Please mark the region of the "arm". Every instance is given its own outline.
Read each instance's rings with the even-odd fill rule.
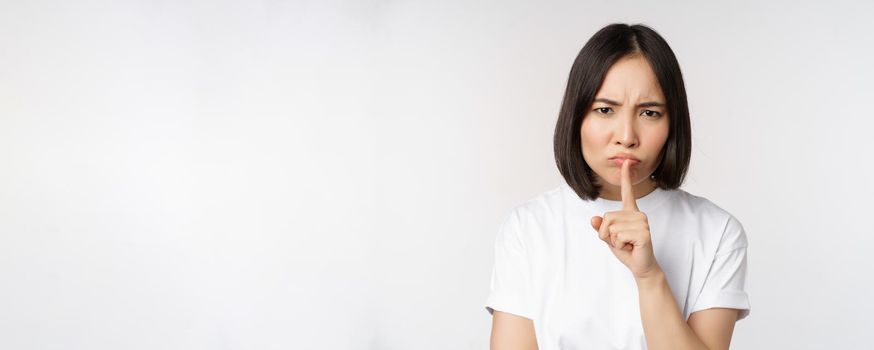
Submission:
[[[491,350],[538,350],[533,323],[530,319],[512,314],[494,310],[491,337]]]
[[[671,349],[710,350],[719,350],[728,349],[738,313],[738,309],[720,308],[713,308],[699,311],[690,315],[688,324],[684,321],[663,271],[660,269],[650,277],[636,279],[638,286],[641,316],[648,349],[654,350]]]

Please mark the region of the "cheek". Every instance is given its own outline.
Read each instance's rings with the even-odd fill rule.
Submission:
[[[646,141],[648,145],[647,149],[648,148],[657,150],[662,148],[666,142],[668,136],[668,132],[659,130],[650,134]]]
[[[666,125],[665,127],[656,129],[650,134],[652,136],[648,138],[649,144],[647,148],[651,150],[651,156],[655,159],[660,155],[663,150],[669,134],[669,130]],[[653,164],[654,168],[658,164]]]
[[[592,167],[592,161],[593,157],[597,158],[598,155],[603,153],[604,145],[606,145],[609,138],[609,134],[604,132],[606,129],[604,126],[596,125],[598,123],[591,122],[590,118],[586,118],[583,122],[580,131],[582,153],[587,163]]]
[[[609,129],[603,125],[598,125],[597,121],[592,121],[593,117],[584,119],[580,130],[581,142],[584,146],[597,147],[606,143],[610,133],[604,131]]]

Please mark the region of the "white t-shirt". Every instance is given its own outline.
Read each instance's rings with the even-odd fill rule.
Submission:
[[[630,270],[615,257],[590,224],[590,217],[622,209],[622,202],[599,198],[593,201],[583,201],[566,183],[518,205],[506,216],[495,241],[495,253],[489,293],[485,305],[489,313],[498,310],[532,319],[540,350],[563,349],[647,349],[639,307],[639,296],[636,283]],[[745,290],[748,242],[744,229],[737,219],[705,198],[692,195],[682,190],[657,190],[637,199],[637,207],[647,215],[655,257],[666,276],[676,302],[685,320],[695,311],[718,307],[741,309],[738,320],[747,316],[751,307]]]

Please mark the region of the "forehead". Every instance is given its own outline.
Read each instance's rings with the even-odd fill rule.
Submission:
[[[648,61],[644,58],[640,56],[624,57],[613,64],[607,72],[596,97],[599,97],[622,100],[627,98],[632,99],[663,99],[663,94],[657,79]]]

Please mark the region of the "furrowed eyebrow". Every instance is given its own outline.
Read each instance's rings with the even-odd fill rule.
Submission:
[[[660,102],[645,102],[637,105],[637,107],[665,107],[665,104]],[[600,102],[615,106],[620,106],[622,105],[618,102],[604,98],[597,98],[593,101],[596,102]]]

